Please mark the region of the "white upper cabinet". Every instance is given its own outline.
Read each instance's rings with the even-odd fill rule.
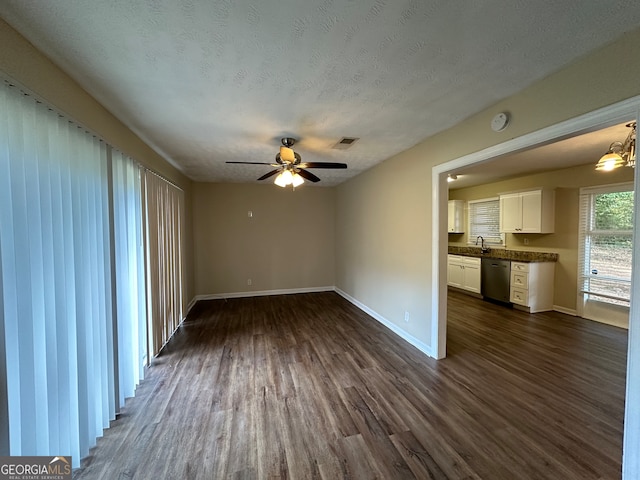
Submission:
[[[464,233],[464,200],[448,200],[448,233]]]
[[[540,189],[530,191],[505,194],[500,195],[500,231],[507,233],[553,233],[555,220],[555,192],[551,190],[544,190]]]

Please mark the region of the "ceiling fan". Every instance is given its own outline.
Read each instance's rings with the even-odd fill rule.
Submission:
[[[225,163],[234,164],[269,165],[276,168],[257,179],[264,180],[274,175],[278,174],[274,182],[278,186],[285,187],[289,185],[296,187],[304,183],[304,179],[314,182],[319,182],[320,178],[305,169],[313,168],[336,169],[347,169],[346,163],[326,162],[302,162],[301,157],[298,153],[294,152],[292,148],[296,141],[294,138],[286,137],[281,139],[282,145],[279,152],[275,157],[276,163],[256,162],[228,161]]]

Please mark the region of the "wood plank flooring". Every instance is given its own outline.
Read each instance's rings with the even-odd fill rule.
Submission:
[[[72,477],[76,479],[482,479],[492,480],[561,479],[620,479],[627,331],[552,312],[532,315],[498,306],[452,291],[449,295],[448,358],[438,362],[425,356],[339,296],[330,292],[200,302],[148,371],[136,394]]]

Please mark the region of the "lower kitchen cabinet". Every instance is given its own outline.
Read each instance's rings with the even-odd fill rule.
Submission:
[[[515,306],[519,306],[523,309],[532,313],[553,310],[553,299],[555,263],[551,262],[536,262],[528,263],[511,261],[511,267],[510,290],[510,300]]]
[[[448,285],[475,293],[481,294],[481,259],[476,257],[470,257],[458,255],[448,255],[447,272],[448,270]]]

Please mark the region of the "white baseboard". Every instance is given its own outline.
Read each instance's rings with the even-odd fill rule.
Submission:
[[[431,348],[427,345],[399,327],[395,324],[349,295],[345,292],[338,288],[335,288],[335,291],[344,298],[393,332],[401,338],[409,343],[428,356],[434,358]]]
[[[284,289],[257,291],[238,292],[215,294],[210,294],[196,295],[189,304],[187,310],[187,314],[196,303],[201,300],[224,299],[276,295],[323,292],[334,291],[397,335],[415,347],[429,357],[433,357],[432,352],[430,347],[379,314],[338,288],[333,286],[325,286],[323,287],[314,287],[290,289]]]
[[[577,312],[577,310],[564,307],[556,305],[553,305],[553,310],[557,312],[573,316],[579,316]]]
[[[183,315],[183,321],[186,319],[189,313],[193,307],[194,307],[198,300],[195,296],[189,303],[186,308],[186,310]]]
[[[234,292],[215,294],[208,294],[196,295],[192,301],[190,302],[188,310],[200,300],[226,299],[233,298],[238,298],[262,296],[280,295],[306,293],[314,293],[331,291],[335,291],[335,286],[323,286],[321,287],[310,287],[290,289],[280,289],[256,291]]]

